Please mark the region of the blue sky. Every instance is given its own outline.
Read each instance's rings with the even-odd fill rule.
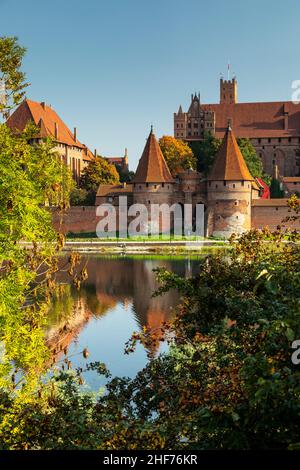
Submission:
[[[51,104],[71,129],[77,125],[79,139],[103,155],[121,155],[128,146],[130,166],[135,169],[152,122],[157,136],[172,134],[173,114],[181,103],[184,109],[188,108],[191,92],[200,91],[202,102],[218,102],[220,71],[226,75],[228,59],[237,76],[239,101],[291,100],[291,82],[300,78],[300,0],[286,0],[282,2],[267,0],[229,0],[225,1],[179,0],[51,0],[44,2],[37,0],[0,0],[0,35],[16,35],[28,51],[23,67],[31,84],[27,94],[29,98]]]

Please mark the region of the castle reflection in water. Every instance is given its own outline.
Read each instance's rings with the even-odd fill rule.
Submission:
[[[189,277],[195,273],[198,265],[196,260],[172,258],[130,257],[119,257],[91,256],[82,260],[82,264],[87,262],[88,278],[82,285],[81,289],[77,291],[71,287],[68,275],[62,275],[60,281],[66,285],[64,291],[54,302],[49,315],[49,323],[46,335],[48,343],[54,354],[58,355],[76,339],[82,330],[92,318],[105,316],[115,309],[118,304],[122,304],[123,309],[131,309],[135,317],[136,322],[140,329],[146,326],[153,328],[159,327],[161,323],[170,319],[174,313],[174,309],[179,303],[178,292],[170,291],[160,296],[153,297],[153,293],[158,287],[155,274],[152,270],[158,267],[163,267],[184,277]]]

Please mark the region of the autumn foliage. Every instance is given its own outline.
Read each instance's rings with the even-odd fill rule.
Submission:
[[[164,136],[159,139],[159,144],[165,159],[172,174],[174,176],[180,172],[191,168],[196,170],[196,160],[192,151],[190,147],[186,143],[171,136]]]

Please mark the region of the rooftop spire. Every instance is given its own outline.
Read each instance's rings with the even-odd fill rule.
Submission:
[[[134,183],[160,183],[167,182],[172,183],[174,181],[170,172],[159,145],[153,132],[153,128],[151,125],[151,130],[149,135],[143,152],[138,165],[135,176],[133,180]]]
[[[246,181],[255,181],[250,173],[246,163],[238,145],[230,124],[229,122],[224,138],[215,158],[213,166],[208,177],[208,180],[217,180]]]

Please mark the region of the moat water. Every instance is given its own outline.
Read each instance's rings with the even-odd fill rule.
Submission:
[[[157,297],[151,296],[158,286],[154,269],[158,267],[163,267],[184,277],[190,277],[196,273],[198,265],[197,258],[171,257],[131,256],[103,256],[94,255],[83,258],[82,263],[87,265],[88,278],[82,285],[79,291],[72,286],[67,275],[62,276],[61,281],[64,285],[64,290],[61,296],[54,300],[49,316],[49,323],[46,334],[49,346],[53,352],[56,362],[55,368],[64,364],[65,356],[63,350],[67,349],[67,354],[72,364],[72,368],[83,367],[89,362],[99,361],[105,363],[113,376],[132,377],[147,364],[149,355],[142,345],[138,345],[135,352],[128,355],[124,354],[125,345],[133,332],[139,332],[145,325],[154,328],[172,317],[180,301],[178,292],[172,291]],[[95,372],[90,371],[83,374],[84,381],[91,389],[96,390],[105,383],[106,379]],[[161,343],[157,350],[150,352],[155,355],[166,350],[167,344]],[[84,348],[88,349],[89,355],[86,360],[81,353]]]

